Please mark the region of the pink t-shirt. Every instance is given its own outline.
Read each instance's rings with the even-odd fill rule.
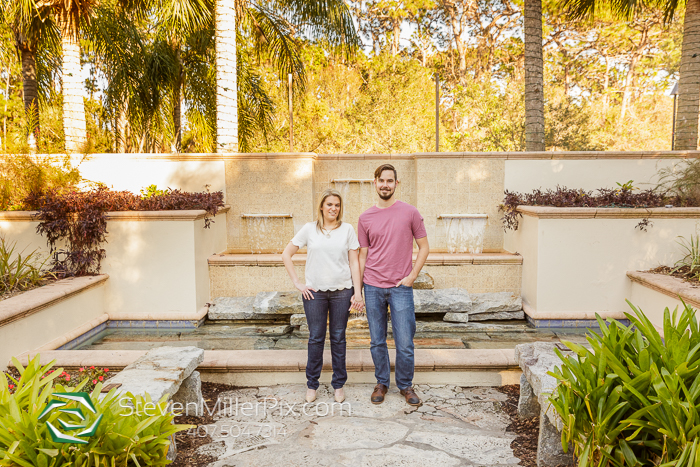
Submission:
[[[404,278],[410,274],[412,266],[413,238],[419,239],[427,236],[423,220],[416,207],[401,201],[396,201],[392,206],[382,209],[375,206],[361,214],[358,224],[358,237],[361,248],[368,248],[368,254],[365,267],[363,282],[372,286],[384,288],[394,287]]]

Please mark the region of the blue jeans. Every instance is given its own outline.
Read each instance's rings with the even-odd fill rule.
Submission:
[[[406,389],[411,387],[414,374],[414,344],[413,340],[416,330],[413,288],[405,286],[382,288],[364,284],[365,303],[371,338],[371,353],[375,368],[375,375],[377,382],[389,387],[390,379],[390,362],[387,344],[388,306],[391,310],[392,330],[396,348],[395,376],[396,384],[399,389]]]
[[[316,390],[319,386],[319,379],[323,365],[323,356],[326,332],[326,323],[329,323],[332,365],[333,370],[332,385],[334,389],[342,388],[347,380],[346,361],[346,330],[350,307],[354,289],[350,288],[333,291],[324,291],[312,292],[314,299],[310,300],[302,298],[309,331],[308,354],[306,369],[307,387]]]

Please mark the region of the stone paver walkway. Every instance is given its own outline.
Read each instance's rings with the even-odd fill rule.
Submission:
[[[215,424],[205,427],[214,442],[199,448],[199,452],[208,454],[218,459],[212,466],[349,466],[479,466],[483,467],[520,465],[509,446],[516,435],[505,431],[511,421],[501,408],[507,397],[493,388],[483,387],[471,388],[443,385],[420,385],[415,388],[424,401],[423,406],[416,408],[408,406],[396,388],[391,388],[383,405],[374,405],[368,400],[374,386],[360,384],[346,385],[346,401],[342,406],[333,402],[331,386],[321,385],[316,402],[304,404],[305,386],[300,384],[238,389],[220,394]],[[217,401],[207,401],[210,411]],[[206,430],[200,426],[201,435]]]

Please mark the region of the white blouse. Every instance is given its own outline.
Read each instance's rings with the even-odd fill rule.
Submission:
[[[305,224],[293,238],[292,243],[300,248],[307,246],[307,258],[305,270],[306,285],[316,290],[323,291],[332,291],[350,288],[353,286],[348,256],[349,250],[357,250],[360,246],[352,224],[344,222],[337,228],[329,232],[318,230],[316,222],[310,222]]]

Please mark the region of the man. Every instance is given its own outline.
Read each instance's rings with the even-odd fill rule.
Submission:
[[[371,338],[371,352],[375,368],[376,386],[371,396],[371,403],[378,404],[383,402],[390,383],[390,362],[386,340],[387,336],[388,310],[390,306],[392,327],[396,348],[395,378],[397,386],[409,405],[420,406],[421,401],[412,388],[414,369],[414,338],[416,326],[412,286],[427,258],[429,251],[427,236],[422,217],[414,206],[395,199],[394,194],[399,182],[395,168],[388,163],[377,168],[374,174],[374,183],[379,199],[376,205],[363,213],[359,218],[358,233],[360,248],[360,270],[364,285],[365,302]],[[415,264],[412,266],[413,241],[415,237],[419,250]]]

